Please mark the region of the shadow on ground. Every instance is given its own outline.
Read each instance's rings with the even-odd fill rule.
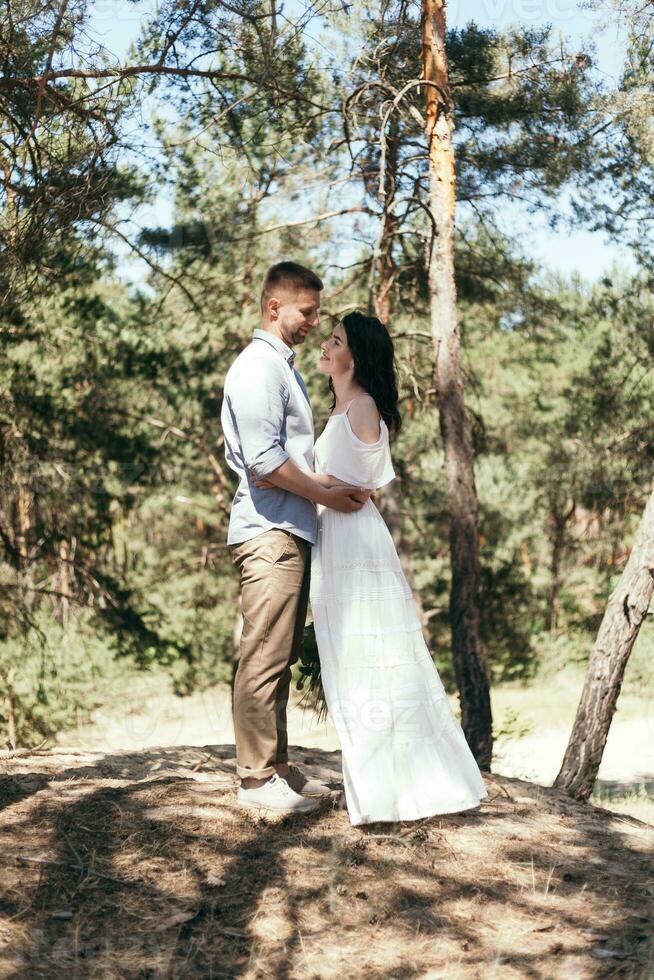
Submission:
[[[654,871],[652,829],[638,821],[569,800],[556,791],[519,780],[484,774],[489,796],[478,809],[411,823],[352,827],[336,793],[319,813],[269,822],[243,813],[234,806],[235,772],[233,745],[163,749],[113,755],[46,752],[9,760],[0,781],[2,890],[0,905],[0,977],[95,977],[338,978],[483,977],[522,978],[653,977]],[[290,757],[337,789],[340,782],[340,752],[294,749]],[[214,795],[197,793],[197,781],[212,781]]]

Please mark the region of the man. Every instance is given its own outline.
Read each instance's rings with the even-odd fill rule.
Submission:
[[[294,364],[294,350],[317,325],[322,281],[312,271],[293,262],[280,262],[266,272],[261,297],[262,320],[248,347],[236,358],[226,375],[221,416],[227,462],[240,478],[232,506],[228,535],[231,558],[240,572],[243,625],[234,689],[234,719],[238,776],[242,779],[237,798],[241,807],[286,813],[305,812],[318,808],[318,797],[329,795],[329,789],[288,764],[286,712],[292,665],[298,660],[309,598],[310,546],[316,542],[317,524],[316,502],[347,513],[360,509],[367,496],[353,487],[319,485],[306,473],[313,470],[314,434],[312,412],[304,383]],[[267,489],[256,486],[263,480]]]

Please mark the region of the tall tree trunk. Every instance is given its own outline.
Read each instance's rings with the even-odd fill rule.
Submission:
[[[26,587],[21,600],[26,608],[32,608],[36,602],[36,596],[32,588],[34,581],[34,566],[30,559],[30,540],[33,523],[33,497],[27,485],[18,481],[15,499],[14,510],[14,538],[16,550],[16,567],[20,571],[23,583]]]
[[[550,513],[550,520],[552,527],[552,549],[550,569],[551,575],[546,608],[545,625],[546,631],[556,630],[558,624],[559,598],[562,582],[562,566],[566,542],[566,530],[568,523],[575,511],[575,501],[565,513],[554,504]]]
[[[382,220],[377,249],[375,285],[373,299],[376,316],[387,326],[392,334],[392,318],[394,307],[393,289],[396,270],[394,255],[394,240],[398,225],[398,219],[394,212],[394,203],[397,180],[398,152],[397,115],[392,113],[386,143],[384,178],[384,194]],[[406,541],[402,521],[400,498],[402,498],[396,480],[380,491],[378,505],[390,532],[407,580],[412,590],[426,642],[429,638],[426,617],[419,593],[415,589],[411,553]]]
[[[18,484],[16,500],[16,514],[15,537],[18,555],[19,568],[23,573],[28,573],[29,557],[29,533],[31,529],[31,496],[26,486]]]
[[[61,625],[64,631],[68,631],[69,619],[70,593],[70,577],[69,573],[70,567],[70,549],[68,539],[62,538],[59,543],[58,566],[58,582],[59,602],[58,617]]]
[[[432,334],[434,341],[438,408],[450,502],[451,595],[450,604],[453,660],[460,694],[462,727],[479,767],[490,769],[492,753],[492,722],[488,672],[481,643],[479,602],[480,580],[478,511],[471,432],[462,394],[459,327],[457,318],[453,247],[455,207],[455,181],[452,110],[445,43],[446,23],[444,0],[422,0],[423,64],[426,98],[426,131],[429,155],[429,201],[434,225],[428,269]]]
[[[647,614],[654,589],[654,492],[653,488],[640,524],[631,554],[619,581],[609,599],[588,664],[577,713],[561,767],[554,784],[558,789],[579,800],[588,800],[596,779],[629,656]]]

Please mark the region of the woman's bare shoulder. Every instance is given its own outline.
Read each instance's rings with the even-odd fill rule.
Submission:
[[[362,441],[368,443],[376,443],[380,436],[380,414],[373,397],[366,393],[358,396],[353,400],[347,414],[354,434]]]

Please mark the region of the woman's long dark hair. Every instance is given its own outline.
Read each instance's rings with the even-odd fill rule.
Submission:
[[[396,435],[401,426],[401,417],[398,410],[398,393],[394,360],[394,346],[388,330],[377,318],[356,311],[346,314],[341,320],[354,361],[354,380],[372,396],[381,416],[384,420],[391,435]],[[332,410],[335,405],[335,395],[331,378],[329,383],[334,399]]]

